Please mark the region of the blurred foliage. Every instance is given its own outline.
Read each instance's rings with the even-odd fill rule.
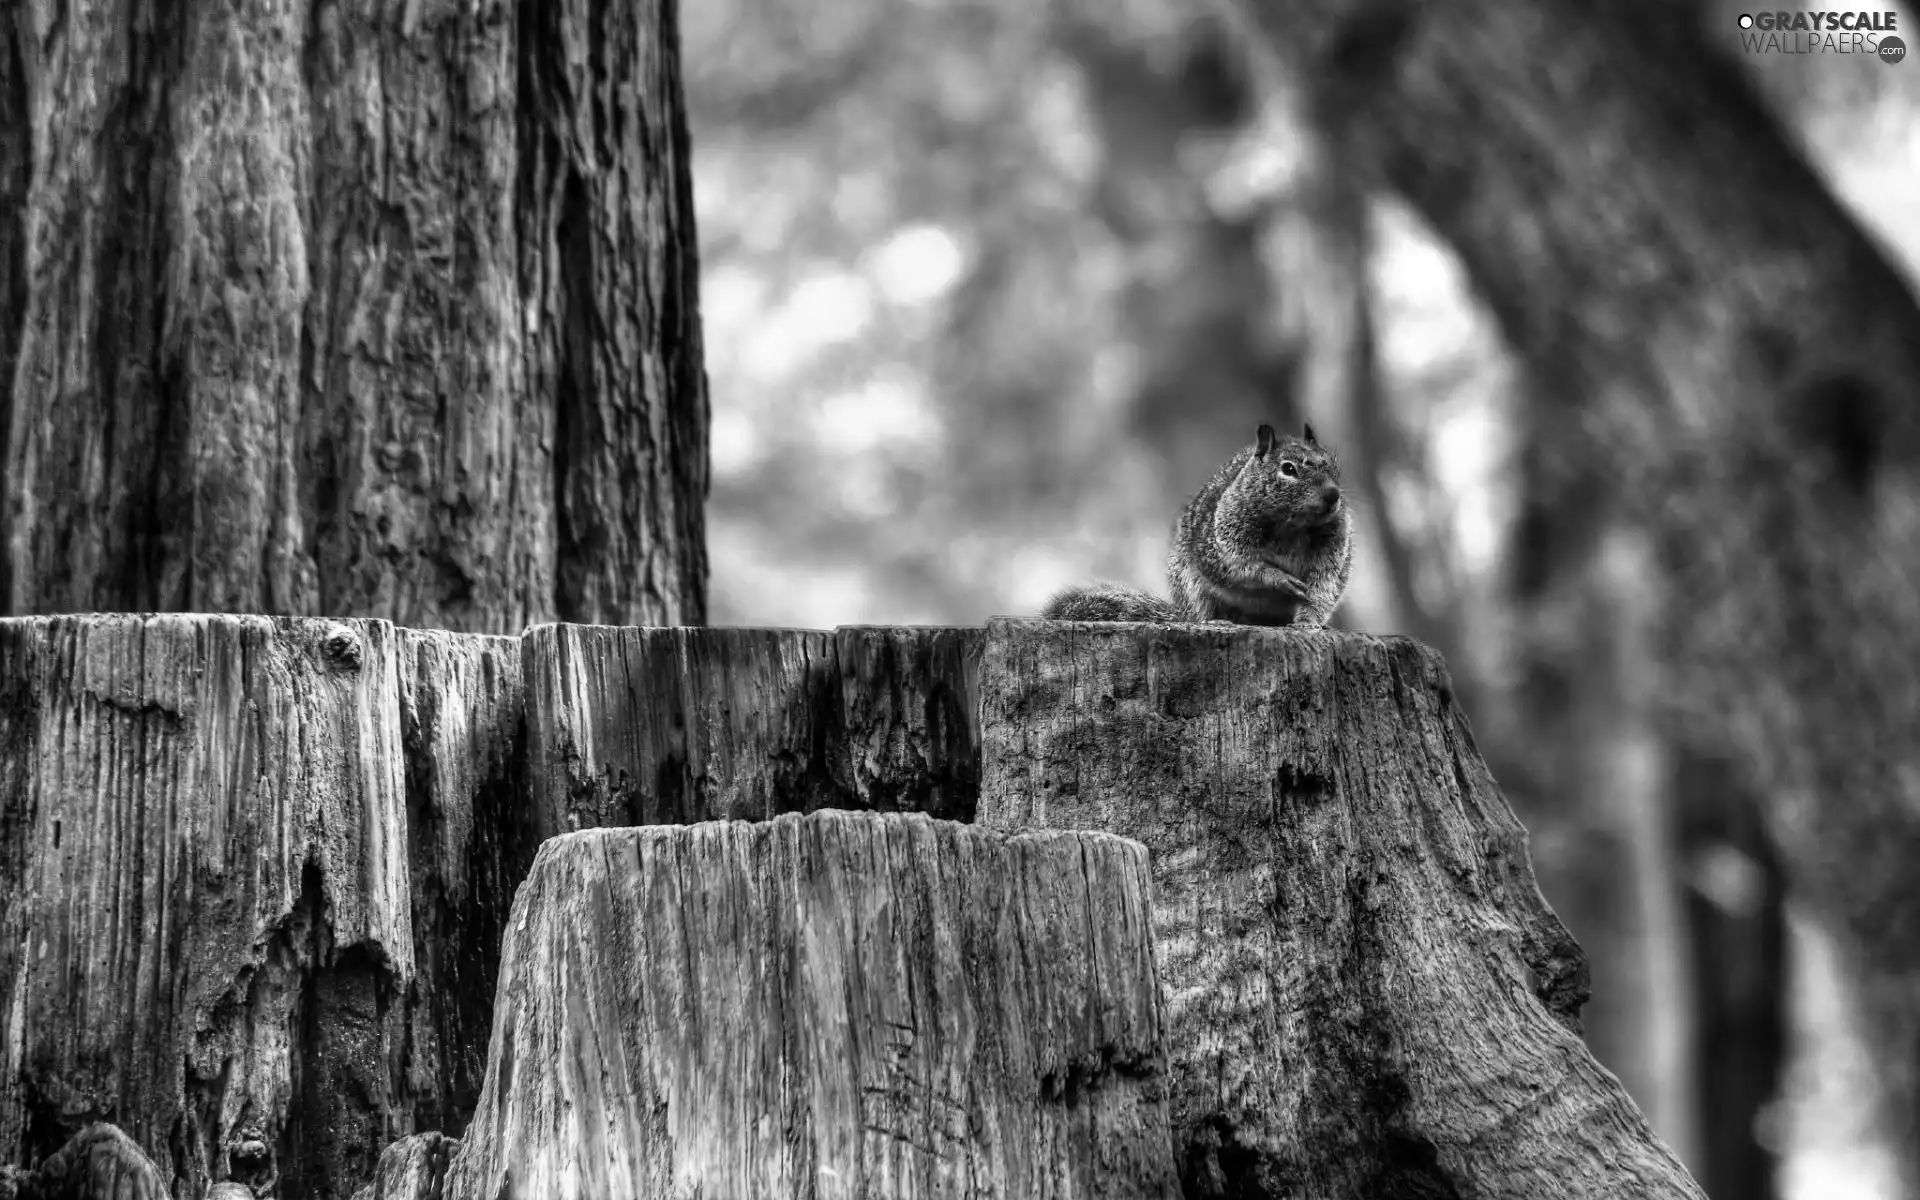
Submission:
[[[1093,486],[1122,491],[1147,468],[1137,447],[1095,452],[1096,430],[1113,397],[1112,312],[1100,302],[1115,266],[1110,238],[1083,219],[1096,157],[1077,80],[1045,52],[1046,10],[1007,5],[849,3],[823,7],[745,1],[687,7],[684,51],[695,136],[709,370],[716,391],[711,539],[716,620],[760,624],[978,620],[1061,525],[1035,515]],[[1126,520],[1119,513],[1083,532],[1115,541]]]
[[[1033,612],[1054,587],[1099,574],[1159,589],[1167,531],[1180,500],[1263,419],[1332,415],[1297,400],[1297,342],[1317,314],[1312,290],[1277,285],[1304,250],[1277,217],[1310,177],[1311,146],[1281,118],[1230,34],[1165,1],[794,5],[728,0],[687,7],[683,20],[703,259],[703,304],[716,419],[710,538],[716,623],[976,622],[995,613]],[[1508,376],[1487,322],[1467,304],[1457,266],[1398,209],[1379,205],[1375,259],[1386,396],[1407,398],[1389,440],[1404,460],[1381,481],[1388,511],[1364,514],[1405,526],[1418,598],[1436,611],[1460,611],[1459,593],[1491,565],[1499,425],[1486,415]],[[1362,627],[1397,627],[1396,609],[1365,564],[1350,606]]]
[[[1211,9],[1163,0],[876,0],[704,0],[681,8],[693,140],[715,458],[709,520],[715,624],[976,623],[990,615],[1032,613],[1057,586],[1100,575],[1160,590],[1167,531],[1180,500],[1263,419],[1309,418],[1336,429],[1363,520],[1363,553],[1345,616],[1357,628],[1416,634],[1444,650],[1495,767],[1527,752],[1513,744],[1517,613],[1504,569],[1517,483],[1512,415],[1526,385],[1455,257],[1390,196],[1366,195],[1341,177],[1338,153],[1292,119],[1285,76]],[[1740,56],[1733,0],[1699,5],[1838,195],[1911,271],[1920,267],[1920,68],[1831,56]],[[1787,1195],[1872,1195],[1830,1157],[1852,1137],[1844,1097],[1857,1055],[1803,1055]],[[1533,830],[1543,877],[1579,856],[1580,827],[1540,823]],[[1802,981],[1821,1037],[1833,1048],[1836,999]]]
[[[1286,325],[1309,319],[1300,296],[1264,282],[1289,266],[1288,249],[1256,227],[1237,261],[1181,244],[1196,228],[1256,225],[1300,183],[1310,148],[1253,83],[1243,42],[1174,0],[931,0],[800,5],[767,0],[703,0],[682,15],[703,260],[703,307],[715,407],[711,542],[716,623],[829,625],[853,622],[974,622],[994,613],[1032,612],[1055,586],[1104,574],[1157,588],[1171,513],[1206,468],[1249,438],[1248,415],[1295,411],[1281,378],[1264,395],[1230,395],[1249,376],[1208,377],[1227,348],[1205,344],[1214,309],[1264,301],[1248,318],[1284,342]],[[1462,627],[1440,640],[1492,683],[1500,675],[1498,559],[1511,506],[1505,417],[1515,373],[1452,255],[1388,197],[1366,202],[1380,390],[1389,410],[1378,523],[1412,564],[1407,595],[1385,597],[1379,569],[1357,578],[1350,608],[1362,628],[1434,631],[1421,612]],[[1819,56],[1743,60],[1856,211],[1909,261],[1920,260],[1918,76],[1870,62]],[[1150,399],[1167,345],[1198,344],[1174,376],[1188,391],[1171,404]],[[1735,4],[1716,0],[1704,8],[1733,49]]]

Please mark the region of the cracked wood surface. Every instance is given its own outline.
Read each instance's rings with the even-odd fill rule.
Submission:
[[[1538,893],[1523,831],[1486,770],[1439,656],[1413,642],[1331,632],[998,621],[989,624],[981,673],[983,768],[979,821],[986,826],[1103,829],[1142,841],[1153,855],[1156,957],[1166,1001],[1174,1132],[1187,1197],[1299,1195],[1325,1200],[1399,1195],[1522,1200],[1543,1196],[1704,1198],[1614,1078],[1590,1056],[1578,1033],[1587,969],[1577,945]]]
[[[1147,859],[1139,844],[1101,834],[996,832],[910,814],[825,812],[770,820],[581,831],[547,841],[518,897],[504,956],[487,1089],[446,1180],[449,1196],[664,1197],[668,1196],[1175,1197],[1149,928]]]
[[[588,827],[770,817],[781,813],[836,808],[921,811],[939,817],[970,821],[977,798],[979,751],[974,711],[981,633],[977,628],[845,627],[832,631],[726,628],[649,628],[548,625],[528,629],[524,640],[529,712],[529,756],[534,817],[543,836]]]
[[[514,836],[520,715],[518,639],[397,630],[383,622],[184,615],[0,619],[0,1012],[0,1161],[33,1164],[88,1120],[112,1120],[193,1195],[212,1178],[279,1186],[282,1197],[344,1196],[363,1179],[386,1140],[419,1124],[456,1125],[475,1103],[491,1021],[492,974],[510,891],[532,855]]]
[[[1262,1190],[1320,1196],[1699,1195],[1577,1036],[1585,961],[1535,887],[1522,832],[1485,771],[1437,657],[1411,643],[1327,632],[995,622],[985,629],[667,630],[536,627],[517,640],[398,630],[379,622],[178,616],[0,621],[0,862],[17,885],[0,891],[0,1130],[9,1159],[29,1166],[90,1119],[114,1119],[174,1177],[274,1183],[286,1197],[494,1188],[513,1167],[523,1194],[668,1194],[692,1177],[751,1195],[752,1184],[959,1193],[1169,1195],[1216,1196]],[[709,817],[718,809],[773,819],[582,830],[548,842],[507,918],[540,822]],[[980,826],[904,814],[790,810],[979,802]],[[1024,825],[1113,830],[1140,844],[1009,830]],[[661,772],[691,808],[659,808]]]

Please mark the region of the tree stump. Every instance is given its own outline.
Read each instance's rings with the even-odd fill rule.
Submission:
[[[1159,1043],[1160,1007],[1148,938],[1147,856],[1138,844],[1098,834],[988,831],[915,815],[822,813],[771,820],[583,831],[547,841],[518,897],[503,959],[491,1064],[483,1099],[447,1177],[447,1195],[572,1197],[783,1196],[1176,1197]]]
[[[545,625],[528,630],[524,640],[533,807],[542,837],[579,828],[760,818],[831,807],[915,811],[953,819],[971,820],[978,791],[978,742],[973,689],[981,637],[979,629],[852,627],[826,631]]]
[[[1537,891],[1522,830],[1484,767],[1439,656],[1411,641],[1317,631],[996,621],[989,625],[981,674],[982,825],[1109,830],[1143,842],[1153,855],[1155,940],[1166,1007],[1174,1134],[1186,1195],[1417,1196],[1484,1198],[1702,1196],[1614,1079],[1585,1050],[1577,1018],[1588,989],[1581,952]]]
[[[7,815],[8,857],[23,868],[0,913],[0,953],[23,951],[9,995],[0,996],[0,1028],[15,1028],[0,1075],[0,1145],[12,1147],[86,1119],[111,1119],[144,1147],[175,1146],[194,1193],[212,1178],[270,1176],[293,1165],[274,1161],[294,1089],[293,1059],[306,1063],[305,1080],[341,1076],[298,1097],[309,1118],[293,1151],[303,1174],[321,1174],[357,1133],[371,1156],[383,1131],[341,1086],[349,1075],[384,1099],[385,1079],[364,1079],[366,1066],[398,1050],[401,1030],[380,1011],[414,976],[393,629],[385,623],[168,615],[40,618],[0,621],[0,675],[14,686],[0,713],[10,772],[0,803]],[[52,1149],[26,1145],[25,1159]]]
[[[532,850],[514,840],[520,716],[517,640],[395,630],[384,622],[183,615],[94,616],[0,620],[0,1030],[14,1031],[0,1042],[0,1161],[38,1162],[88,1120],[112,1120],[155,1154],[161,1174],[198,1196],[212,1179],[233,1179],[290,1198],[343,1196],[369,1174],[381,1146],[419,1120],[454,1123],[476,1100],[491,1019],[492,977],[507,903]]]
[[[1188,1195],[1699,1195],[1577,1036],[1585,965],[1536,889],[1521,832],[1480,762],[1437,657],[1406,641],[1281,630],[995,622],[987,630],[857,629],[835,631],[535,629],[519,640],[396,630],[384,623],[196,616],[0,620],[0,1043],[0,1153],[9,1164],[42,1162],[87,1122],[115,1120],[188,1195],[221,1178],[293,1199],[344,1196],[373,1177],[378,1148],[420,1127],[455,1132],[479,1105],[444,1179],[491,1196],[512,1170],[522,1194],[659,1194],[704,1178],[711,1193],[1173,1195],[1182,1170]],[[577,832],[552,841],[505,919],[539,826],[627,819],[693,820],[720,809],[773,819]],[[446,1142],[415,1139],[392,1152],[388,1193],[438,1189]],[[833,806],[975,809],[983,827],[906,814],[793,812]],[[1007,829],[1029,825],[1111,830],[1140,840]]]
[[[373,1180],[354,1194],[353,1200],[444,1200],[446,1175],[452,1154],[458,1149],[458,1141],[435,1131],[407,1136],[387,1147],[381,1156]]]
[[[136,1143],[112,1123],[96,1122],[86,1126],[32,1171],[17,1173],[0,1166],[0,1200],[170,1200],[162,1173]],[[224,1200],[211,1195],[207,1200]]]
[[[538,843],[526,805],[522,764],[525,745],[520,638],[397,629],[400,726],[404,748],[415,987],[407,1002],[410,1017],[405,1094],[412,1097],[410,1122],[397,1118],[398,1126],[458,1135],[477,1102],[485,1069],[500,948],[514,892],[530,867]]]

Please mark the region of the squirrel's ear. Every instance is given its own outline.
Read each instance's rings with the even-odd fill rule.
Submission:
[[[1310,445],[1318,445],[1313,429],[1309,422],[1304,425],[1304,437],[1306,442]]]
[[[1256,457],[1264,457],[1273,449],[1276,439],[1275,431],[1271,425],[1261,424],[1257,431],[1257,438]]]

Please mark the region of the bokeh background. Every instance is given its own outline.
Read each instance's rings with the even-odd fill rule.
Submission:
[[[1512,419],[1529,386],[1453,254],[1393,197],[1360,187],[1299,117],[1284,67],[1191,5],[1162,0],[701,0],[681,8],[712,400],[711,609],[714,624],[828,627],[864,623],[975,624],[995,614],[1031,614],[1062,584],[1102,576],[1161,591],[1169,522],[1186,494],[1264,420],[1308,420],[1341,451],[1365,539],[1342,625],[1418,636],[1446,653],[1488,759],[1530,829],[1544,890],[1596,959],[1589,1039],[1691,1166],[1705,1153],[1699,1006],[1688,1001],[1702,906],[1740,917],[1773,905],[1786,948],[1759,982],[1759,1022],[1712,1043],[1763,1064],[1784,1050],[1778,1094],[1747,1123],[1783,1197],[1864,1200],[1892,1194],[1861,1105],[1870,1073],[1824,933],[1779,890],[1777,867],[1734,845],[1689,843],[1629,736],[1613,738],[1605,777],[1558,801],[1570,773],[1591,770],[1533,734],[1521,663],[1555,656],[1576,681],[1606,646],[1557,630],[1541,596],[1516,583],[1515,519],[1526,478],[1516,462]],[[1920,63],[1822,55],[1753,57],[1740,52],[1733,5],[1709,3],[1702,16],[1828,184],[1911,279],[1920,279]]]

